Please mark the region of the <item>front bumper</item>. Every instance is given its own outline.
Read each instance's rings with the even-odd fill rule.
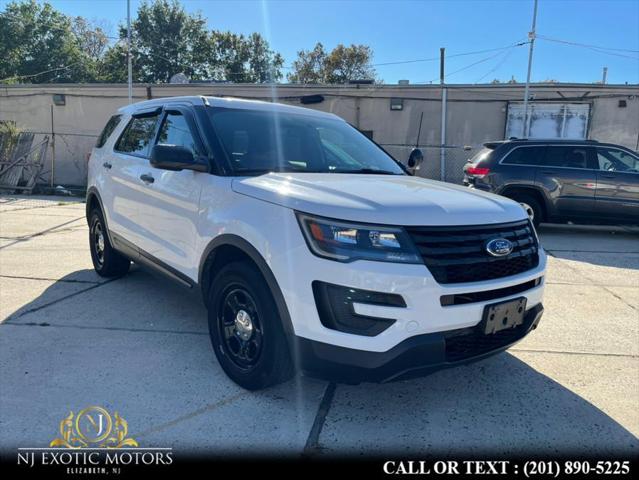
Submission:
[[[502,351],[521,340],[531,331],[537,327],[543,313],[543,305],[540,303],[527,310],[523,324],[516,328],[499,332],[493,335],[484,335],[478,330],[479,326],[425,334],[408,338],[386,352],[379,352],[351,349],[297,337],[297,359],[302,370],[309,375],[342,383],[385,382],[423,376],[438,370],[476,361]]]

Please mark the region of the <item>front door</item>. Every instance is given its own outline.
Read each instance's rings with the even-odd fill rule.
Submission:
[[[594,149],[588,146],[547,145],[543,163],[538,167],[536,177],[536,184],[543,188],[552,205],[553,215],[566,218],[592,217],[595,205],[596,175]]]
[[[596,209],[597,215],[615,222],[626,223],[639,223],[639,157],[624,150],[612,147],[596,147],[598,166],[596,196]]]
[[[140,172],[146,179],[145,189],[147,201],[140,207],[139,220],[143,236],[139,245],[140,250],[166,265],[182,272],[191,272],[196,264],[195,253],[201,185],[198,176],[209,174],[189,170],[173,171],[154,168],[147,160]],[[182,107],[165,107],[155,144],[177,145],[189,148],[196,158],[204,156],[204,148],[197,130],[197,126],[190,110]]]

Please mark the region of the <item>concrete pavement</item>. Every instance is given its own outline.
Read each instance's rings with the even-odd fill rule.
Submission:
[[[57,435],[58,423],[67,413],[95,404],[120,413],[129,423],[129,434],[143,446],[170,447],[183,453],[327,455],[349,453],[523,453],[531,450],[550,453],[621,453],[638,455],[639,443],[639,230],[628,228],[545,226],[540,231],[543,244],[550,254],[544,317],[539,328],[510,351],[475,364],[440,372],[425,378],[383,385],[336,386],[304,377],[262,392],[246,392],[228,380],[217,363],[208,339],[205,311],[197,295],[136,267],[124,279],[106,280],[92,272],[83,203],[60,198],[0,197],[0,453],[13,455],[17,447],[45,447]]]

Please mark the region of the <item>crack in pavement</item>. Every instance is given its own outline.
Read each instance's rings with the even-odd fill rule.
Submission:
[[[13,245],[21,241],[25,241],[40,236],[45,235],[48,233],[53,233],[53,231],[63,226],[68,225],[84,218],[84,215],[76,218],[44,230],[30,235],[25,235],[17,237],[12,238],[14,241],[6,245],[0,246],[0,249],[3,249]]]
[[[332,405],[332,403],[336,389],[336,383],[330,382],[326,388],[322,399],[318,407],[318,410],[304,448],[302,456],[308,457],[316,453],[320,450],[319,439],[322,430],[328,413]]]
[[[10,275],[0,274],[0,278],[17,279],[28,280],[43,281],[47,281],[69,283],[97,284],[105,283],[103,281],[78,280],[72,279],[63,279],[40,277],[30,277],[14,275]]]
[[[595,280],[594,280],[586,274],[580,271],[568,263],[562,260],[572,260],[570,259],[564,259],[560,257],[555,256],[550,250],[546,250],[551,256],[561,263],[567,268],[586,279],[589,283],[583,285],[596,286],[601,288],[630,308],[638,312],[638,309],[634,306],[612,291],[605,285],[595,283]],[[632,288],[632,286],[628,286],[626,287]],[[582,284],[574,284],[576,285],[580,285]]]
[[[566,253],[564,252],[575,253],[593,253],[614,254],[639,254],[639,251],[611,251],[589,250],[582,250],[560,249],[543,249],[547,252],[559,252]]]
[[[62,324],[43,322],[22,322],[20,323],[14,322],[12,318],[11,321],[5,321],[4,323],[0,323],[0,326],[4,325],[30,327],[42,327],[63,328],[83,330],[123,331],[130,332],[158,333],[169,334],[178,334],[204,336],[209,336],[208,332],[193,331],[187,330],[171,330],[142,328],[118,327],[80,325],[66,324]]]
[[[252,392],[246,391],[236,394],[204,407],[170,421],[149,429],[137,434],[136,437],[144,437],[150,434],[165,430],[180,423],[225,406],[241,398],[250,394]]]
[[[56,304],[65,300],[76,296],[99,287],[110,283],[114,281],[118,280],[118,278],[113,278],[105,281],[101,283],[93,284],[86,288],[38,306],[25,310],[21,312],[17,315],[9,315],[2,324],[12,324],[17,325],[14,321],[28,314],[36,312],[48,307]]]
[[[511,348],[506,351],[511,352],[540,353],[573,355],[590,356],[618,357],[623,358],[639,358],[639,355],[635,354],[627,354],[604,352],[595,352],[573,351],[550,350],[538,349],[516,348]]]

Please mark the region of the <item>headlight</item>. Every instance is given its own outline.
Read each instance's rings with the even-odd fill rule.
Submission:
[[[365,260],[421,264],[421,257],[403,228],[359,224],[338,221],[297,213],[297,217],[304,235],[311,251],[318,256],[342,262],[350,262],[356,260]]]

